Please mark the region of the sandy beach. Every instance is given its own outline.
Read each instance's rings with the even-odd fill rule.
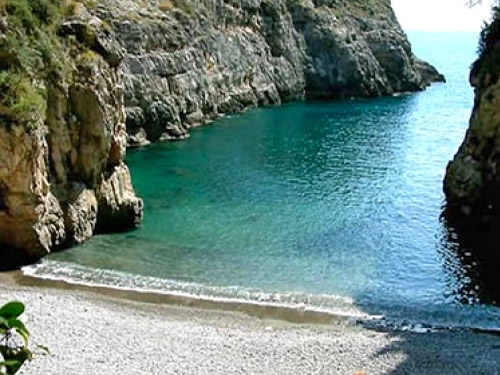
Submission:
[[[27,304],[26,316],[33,342],[50,347],[51,355],[39,355],[22,370],[20,374],[59,374],[63,375],[82,374],[336,374],[354,374],[358,372],[366,374],[500,374],[500,336],[470,332],[443,332],[422,334],[403,332],[382,332],[336,322],[329,324],[293,324],[288,322],[253,317],[243,313],[184,307],[161,303],[150,303],[83,290],[74,287],[34,286],[19,282],[19,274],[0,274],[0,301],[19,299]]]

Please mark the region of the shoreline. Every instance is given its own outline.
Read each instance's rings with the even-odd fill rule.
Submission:
[[[296,324],[331,325],[357,326],[368,329],[390,332],[397,331],[408,331],[420,333],[447,331],[467,331],[490,334],[500,336],[500,328],[497,322],[491,325],[494,320],[486,321],[476,321],[476,324],[461,322],[464,314],[456,315],[456,321],[433,319],[421,314],[413,316],[410,311],[406,311],[406,315],[392,316],[390,310],[385,315],[379,311],[368,312],[352,302],[347,305],[326,305],[312,301],[306,296],[298,295],[300,300],[285,298],[292,292],[286,292],[282,295],[262,291],[253,291],[258,294],[252,297],[237,295],[214,294],[209,290],[199,293],[181,288],[150,288],[132,284],[123,284],[121,280],[105,283],[86,281],[86,278],[74,279],[48,274],[40,274],[29,268],[5,273],[4,278],[15,285],[94,293],[108,297],[144,303],[172,305],[207,310],[244,313],[254,318],[276,320]],[[331,297],[330,295],[313,294],[309,297]],[[2,280],[2,273],[0,273],[0,285]]]
[[[359,319],[367,318],[369,316],[353,316],[308,308],[300,308],[277,303],[261,303],[236,299],[222,298],[212,298],[172,292],[163,292],[152,290],[137,290],[129,288],[114,287],[96,284],[74,283],[68,281],[27,275],[20,270],[0,274],[0,284],[10,284],[14,286],[20,286],[34,288],[40,288],[98,294],[110,298],[141,303],[164,305],[173,305],[188,308],[243,313],[255,318],[282,321],[286,323],[324,325],[355,325]]]
[[[301,373],[350,374],[361,371],[367,374],[500,374],[500,337],[484,333],[444,331],[432,333],[395,332],[370,329],[343,322],[315,323],[311,322],[299,324],[272,316],[258,317],[243,311],[226,311],[208,306],[179,305],[153,299],[149,296],[139,299],[125,293],[107,293],[101,289],[83,288],[68,284],[33,283],[17,272],[0,273],[0,300],[17,299],[24,301],[27,307],[27,325],[32,335],[32,342],[48,346],[51,352],[49,356],[38,356],[19,373],[27,375],[44,373],[66,375],[87,373],[126,374],[258,373],[263,374],[297,374]]]

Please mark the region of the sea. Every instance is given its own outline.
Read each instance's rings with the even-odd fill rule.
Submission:
[[[469,329],[500,331],[500,304],[499,279],[486,275],[485,262],[477,257],[476,249],[463,242],[442,216],[445,201],[442,186],[446,166],[464,139],[475,95],[469,83],[469,69],[476,56],[478,34],[474,33],[419,33],[408,34],[416,55],[434,64],[447,78],[447,84],[436,84],[422,92],[382,98],[323,102],[295,102],[278,107],[255,109],[240,115],[229,116],[194,131],[189,139],[173,143],[164,143],[129,151],[127,157],[136,190],[146,203],[143,227],[132,232],[97,236],[83,245],[50,256],[39,263],[22,269],[27,276],[102,287],[211,301],[223,308],[230,302],[327,314],[349,318],[358,323],[425,332],[441,329]]]

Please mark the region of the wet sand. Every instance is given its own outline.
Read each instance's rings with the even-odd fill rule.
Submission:
[[[27,306],[26,316],[33,343],[47,345],[51,351],[51,355],[39,355],[22,370],[20,374],[65,374],[315,374],[400,374],[500,374],[500,337],[483,333],[448,331],[421,334],[417,333],[369,330],[342,320],[319,321],[315,324],[303,322],[316,321],[316,316],[295,317],[267,314],[265,310],[258,313],[218,310],[216,306],[189,307],[182,301],[167,301],[149,296],[139,296],[135,293],[105,291],[100,289],[76,287],[60,283],[40,282],[21,277],[19,273],[2,273],[0,277],[0,303],[15,298],[25,302]]]

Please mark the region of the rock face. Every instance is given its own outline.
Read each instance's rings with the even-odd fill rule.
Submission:
[[[355,96],[370,97],[400,92],[421,90],[432,82],[445,80],[434,68],[414,56],[407,40],[391,8],[389,0],[157,0],[145,2],[137,0],[106,0],[91,11],[110,25],[126,50],[124,65],[126,111],[130,145],[141,145],[150,141],[179,139],[187,136],[190,128],[198,126],[226,113],[239,112],[252,107],[278,104],[284,101],[307,98],[318,99],[342,98]]]
[[[475,103],[466,137],[463,143],[452,161],[448,164],[444,185],[444,190],[447,196],[448,208],[456,212],[461,216],[485,223],[494,220],[498,221],[500,217],[500,60],[500,48],[498,35],[492,40],[490,40],[483,54],[474,65],[470,77],[470,81],[475,90]],[[500,19],[494,22],[500,23]]]
[[[135,196],[131,183],[129,172],[123,161],[126,149],[125,112],[124,113],[122,75],[119,65],[123,55],[112,33],[103,29],[100,19],[89,17],[66,22],[60,29],[60,38],[77,39],[68,58],[70,71],[65,77],[59,76],[43,82],[46,87],[47,110],[30,127],[9,123],[0,123],[0,245],[0,266],[5,264],[17,254],[32,258],[43,256],[52,250],[85,241],[97,230],[108,231],[119,231],[136,227],[142,219],[142,201]]]
[[[19,0],[4,9],[11,19],[0,15],[0,93],[7,92],[19,101],[25,97],[23,90],[31,93],[30,112],[19,111],[20,103],[0,98],[0,256],[0,267],[16,253],[35,259],[55,249],[83,242],[97,231],[120,231],[136,227],[142,220],[142,201],[135,196],[129,172],[123,161],[127,145],[145,145],[151,141],[180,139],[186,137],[191,129],[227,113],[304,98],[319,99],[378,96],[422,89],[431,83],[445,80],[433,67],[416,58],[392,11],[389,0],[149,0],[77,0],[60,2],[66,7],[60,14],[73,14],[61,24],[52,17],[56,5],[51,2],[35,3]],[[45,67],[54,57],[61,60],[56,74],[48,74]],[[21,96],[5,85],[5,78],[18,83]],[[63,50],[57,55],[46,53],[45,44]],[[29,120],[30,126],[21,124],[12,116],[16,114]],[[26,43],[16,56],[13,40]],[[32,10],[33,17],[19,20],[27,8]],[[26,50],[34,50],[35,59],[26,59]],[[31,48],[30,41],[39,39],[41,47]],[[16,59],[25,59],[25,64],[16,64]],[[12,25],[26,31],[11,30]]]

